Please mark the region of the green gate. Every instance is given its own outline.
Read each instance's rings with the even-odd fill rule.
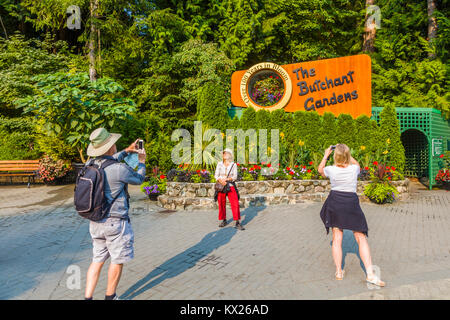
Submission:
[[[435,177],[441,165],[442,160],[438,156],[449,150],[450,136],[450,122],[442,117],[441,112],[433,108],[396,108],[397,113],[397,117],[400,123],[401,139],[405,149],[405,155],[406,159],[405,168],[405,175],[419,178],[426,176],[429,180],[430,190],[435,183]],[[378,107],[372,107],[372,118],[379,122],[379,116],[382,108]]]

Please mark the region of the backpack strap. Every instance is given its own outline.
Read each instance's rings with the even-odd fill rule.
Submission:
[[[104,159],[99,168],[104,170],[107,167],[116,163],[120,163],[115,159]],[[118,198],[124,189],[125,190],[127,194],[127,185],[125,185],[123,189],[112,199],[111,203],[109,203],[109,208],[111,208],[114,203]]]

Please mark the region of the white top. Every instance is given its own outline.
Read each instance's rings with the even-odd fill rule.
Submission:
[[[220,178],[226,178],[230,169],[231,169],[229,176],[231,178],[235,181],[237,180],[237,165],[233,162],[232,162],[226,167],[223,162],[224,161],[220,161],[217,165],[215,173],[215,175],[214,175],[216,180]],[[231,168],[232,166],[233,166],[232,170]]]
[[[349,165],[345,168],[334,166],[328,166],[324,168],[324,173],[330,180],[331,186],[331,190],[347,192],[355,192],[356,194],[357,188],[357,179],[360,169],[358,165]]]

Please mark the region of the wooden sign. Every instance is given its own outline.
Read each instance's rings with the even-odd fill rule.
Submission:
[[[355,118],[363,114],[371,117],[371,61],[368,55],[359,55],[284,65],[279,65],[267,62],[257,64],[248,69],[234,72],[231,81],[231,101],[234,106],[247,107],[252,107],[257,110],[264,109],[270,111],[282,108],[289,113],[301,110],[308,111],[316,110],[320,115],[326,112],[332,112],[336,116],[342,113],[350,114]]]

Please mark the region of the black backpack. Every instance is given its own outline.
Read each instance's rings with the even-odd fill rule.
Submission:
[[[74,202],[76,210],[81,217],[94,221],[99,221],[106,217],[112,205],[118,196],[116,196],[110,204],[106,199],[104,192],[105,174],[104,169],[109,166],[118,162],[116,160],[106,159],[99,166],[91,161],[86,164],[80,171],[76,179],[76,184],[74,192]],[[122,194],[120,191],[118,195]]]

